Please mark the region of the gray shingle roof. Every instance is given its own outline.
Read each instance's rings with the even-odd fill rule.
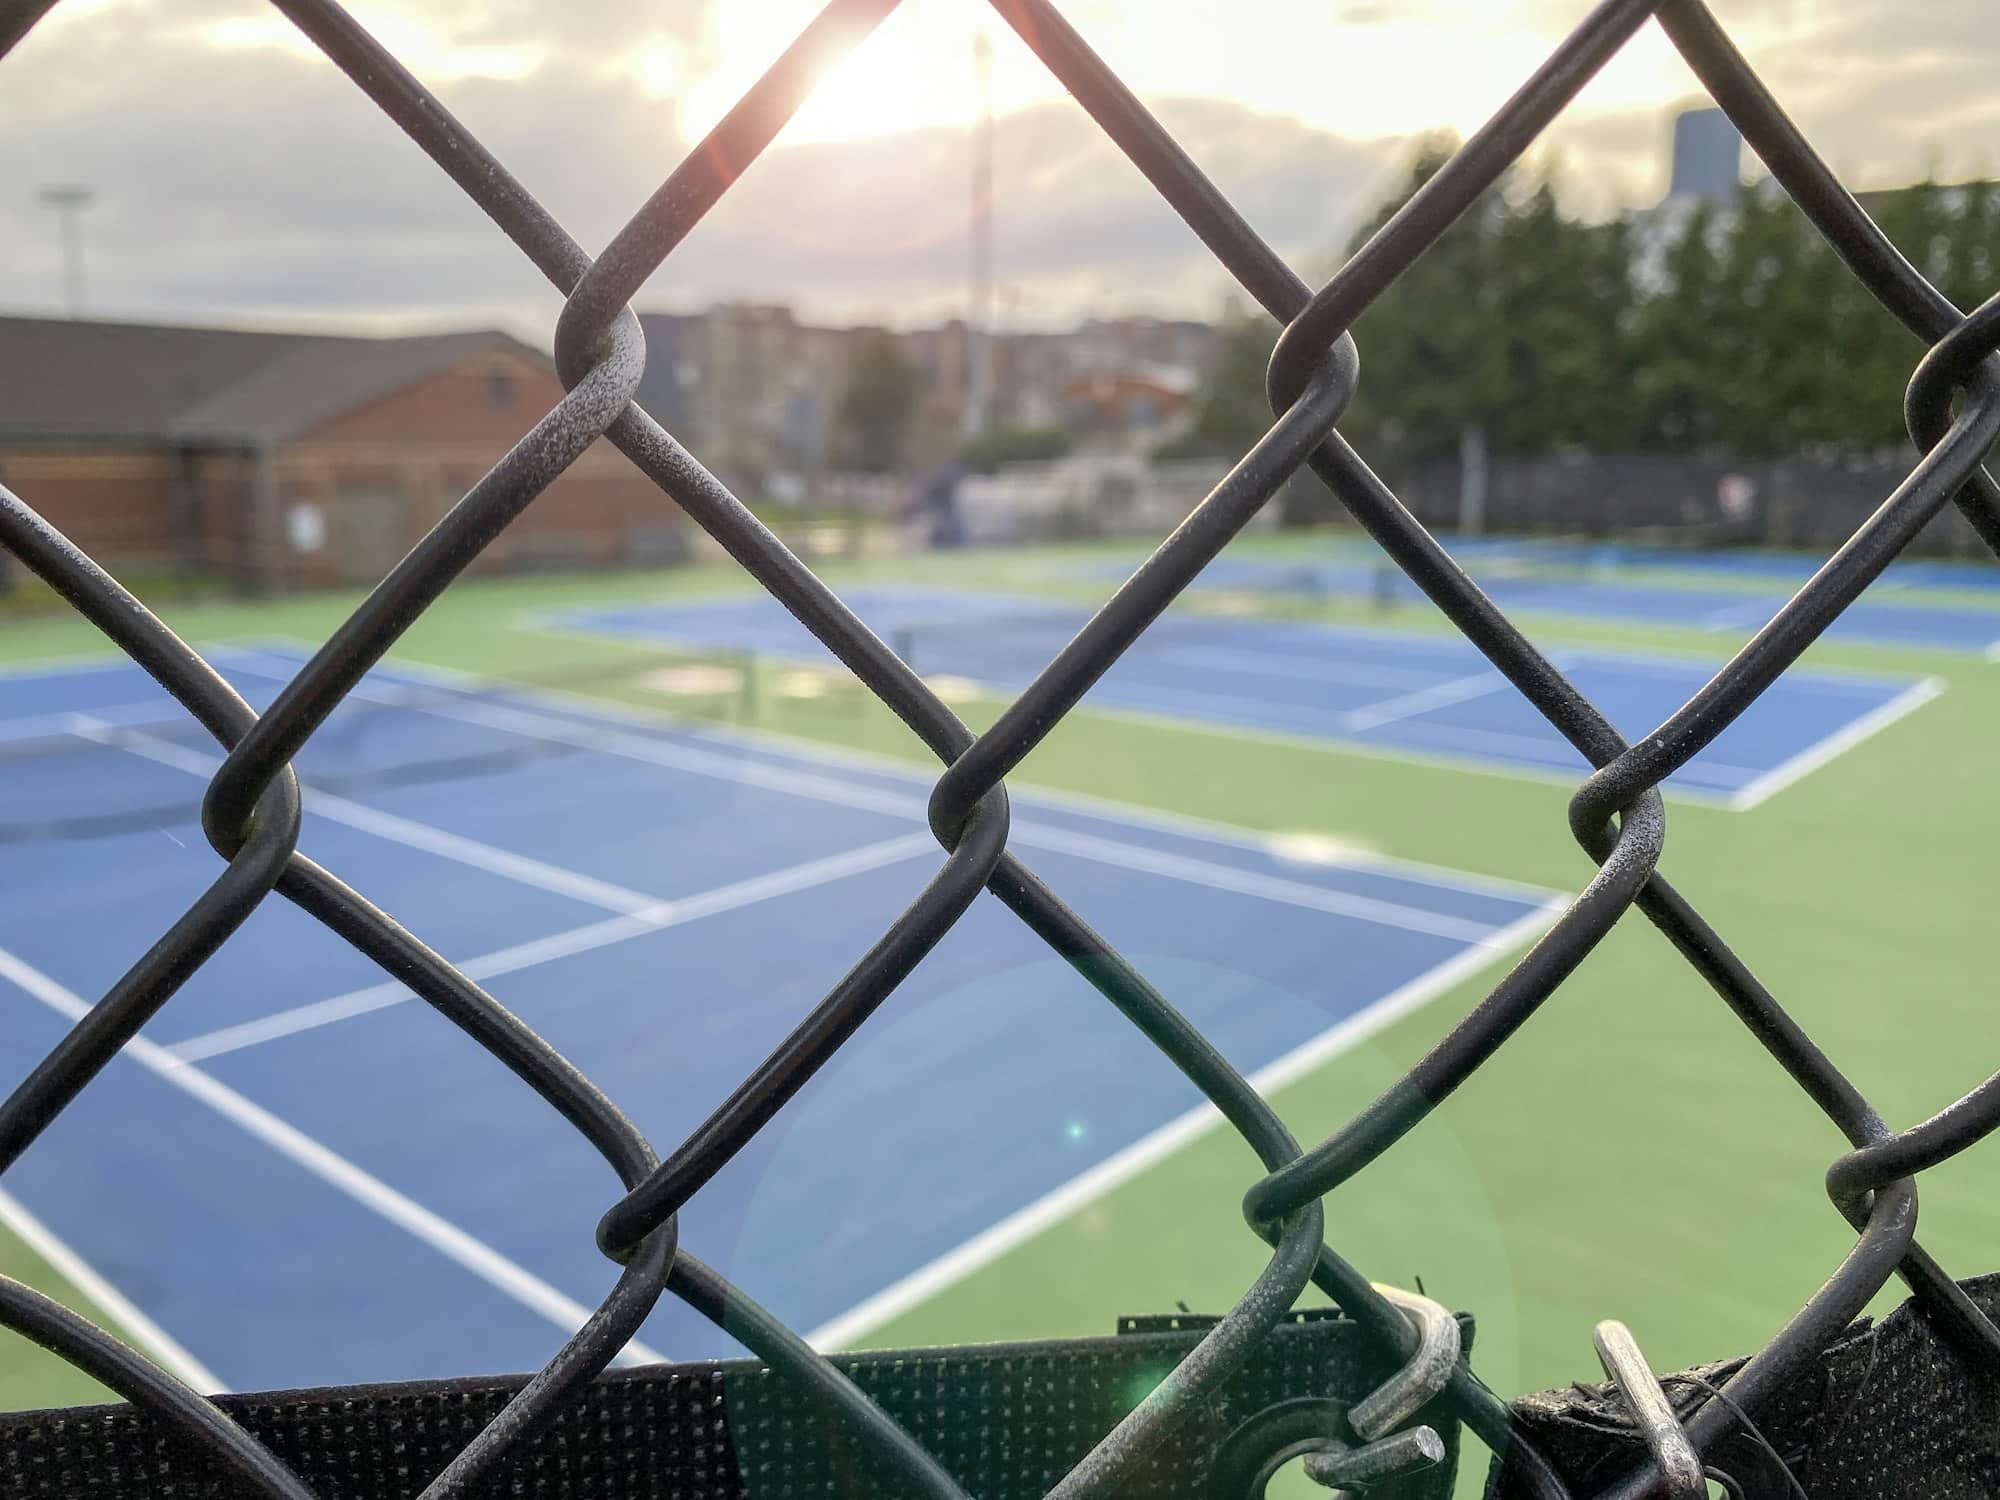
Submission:
[[[103,441],[238,445],[283,441],[373,399],[441,371],[474,353],[500,348],[545,361],[545,356],[498,331],[387,339],[0,316],[0,441]]]

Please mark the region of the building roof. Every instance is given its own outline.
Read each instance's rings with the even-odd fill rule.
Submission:
[[[504,349],[546,362],[545,356],[498,330],[403,338],[375,338],[24,317],[0,317],[0,440],[169,443],[178,446],[255,446],[287,440],[362,404],[442,371],[475,353]]]

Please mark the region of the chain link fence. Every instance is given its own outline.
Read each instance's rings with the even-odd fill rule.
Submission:
[[[1269,1169],[1242,1204],[1270,1259],[1230,1313],[1186,1338],[1166,1379],[1105,1427],[1048,1493],[1068,1497],[1119,1492],[1172,1445],[1204,1401],[1253,1368],[1309,1283],[1325,1293],[1397,1376],[1344,1413],[1345,1431],[1303,1440],[1322,1483],[1361,1487],[1434,1458],[1432,1429],[1405,1425],[1427,1399],[1501,1455],[1510,1494],[1702,1494],[1704,1465],[1823,1362],[1873,1295],[1898,1275],[1945,1356],[1986,1377],[2000,1365],[2000,1327],[1915,1241],[1916,1174],[1968,1148],[2000,1123],[2000,1076],[1910,1130],[1891,1130],[1709,922],[1657,871],[1666,821],[1658,785],[1746,710],[1946,505],[1955,503],[1987,546],[2000,549],[2000,490],[1980,465],[2000,432],[2000,296],[1966,314],[1927,285],[1844,191],[1699,0],[1604,0],[1431,181],[1323,287],[1312,290],[1280,260],[1048,0],[993,0],[996,9],[1192,228],[1242,289],[1285,325],[1268,367],[1272,427],[987,731],[976,735],[633,399],[646,351],[628,303],[834,65],[892,10],[896,0],[832,0],[593,261],[383,45],[329,0],[275,0],[278,9],[360,87],[566,296],[554,351],[568,393],[371,593],[260,717],[174,633],[12,493],[0,489],[0,541],[171,692],[228,752],[203,803],[205,833],[223,862],[213,884],[0,1103],[0,1169],[12,1164],[261,902],[280,894],[402,981],[519,1076],[594,1146],[624,1188],[595,1228],[599,1247],[623,1269],[614,1290],[538,1375],[505,1391],[422,1491],[428,1497],[488,1492],[537,1433],[606,1392],[599,1376],[663,1294],[682,1298],[755,1351],[775,1382],[836,1419],[842,1443],[868,1455],[874,1492],[952,1497],[997,1492],[976,1473],[954,1473],[854,1373],[822,1357],[679,1243],[676,1212],[803,1086],[986,889],[992,892],[1201,1088]],[[939,757],[930,824],[949,858],[877,942],[707,1121],[662,1158],[587,1078],[416,937],[298,848],[302,793],[289,763],[373,664],[544,489],[599,437],[607,437],[798,618]],[[1906,418],[1920,456],[1876,511],[1732,661],[1652,734],[1629,744],[1500,613],[1334,430],[1361,373],[1349,326],[1644,25],[1656,22],[1846,264],[1915,336]],[[1596,872],[1553,927],[1408,1075],[1330,1138],[1304,1148],[1224,1058],[1009,849],[1006,776],[1293,475],[1307,466],[1486,658],[1596,767],[1570,801],[1569,827]],[[1616,1324],[1599,1331],[1629,1444],[1579,1491],[1533,1421],[1478,1382],[1436,1305],[1379,1288],[1325,1240],[1322,1200],[1419,1125],[1514,1034],[1625,913],[1637,907],[1853,1145],[1826,1180],[1854,1247],[1757,1354],[1665,1392]],[[213,1405],[87,1322],[21,1285],[0,1280],[0,1318],[114,1389],[227,1477],[225,1492],[306,1500],[312,1493],[236,1407]],[[11,49],[51,6],[35,0],[0,9],[0,55]]]

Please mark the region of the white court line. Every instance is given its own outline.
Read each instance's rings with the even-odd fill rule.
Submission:
[[[104,673],[134,670],[144,674],[132,657],[122,651],[108,656],[92,651],[72,656],[18,663],[0,664],[0,679],[12,679]]]
[[[386,981],[323,1000],[295,1006],[242,1023],[219,1028],[164,1047],[164,1052],[181,1063],[197,1062],[404,1003],[414,997],[414,992],[398,982]],[[563,957],[588,952],[659,928],[642,913],[609,918],[466,960],[454,961],[454,966],[470,980],[481,981]]]
[[[1167,686],[1154,683],[1112,684],[1103,689],[1103,696],[1093,705],[1087,696],[1078,706],[1116,715],[1133,712],[1119,702],[1119,695],[1125,692],[1139,694],[1150,703],[1169,708],[1176,705],[1195,707],[1210,706],[1236,715],[1282,707],[1288,714],[1309,716],[1313,721],[1327,726],[1320,736],[1321,746],[1344,731],[1346,711],[1308,705],[1275,703],[1268,697]],[[1222,720],[1224,728],[1234,728],[1244,720]],[[1012,690],[996,690],[996,696],[1008,697]],[[1153,712],[1149,709],[1138,709],[1139,713]]]
[[[1398,903],[1331,890],[1288,879],[1235,870],[1206,861],[1030,823],[1015,830],[1018,841],[1049,851],[1204,886],[1397,928],[1474,943],[1486,942],[1504,928],[1430,912]]]
[[[630,733],[599,723],[580,723],[525,708],[489,702],[446,703],[431,701],[405,704],[410,710],[472,723],[825,802],[923,822],[927,815],[926,799],[787,768],[745,762],[738,758]],[[1029,819],[1011,823],[1010,842],[1145,871],[1217,889],[1256,890],[1252,893],[1380,924],[1463,939],[1492,930],[1405,904],[1322,889],[1301,883],[1239,871],[1215,863],[1058,829]],[[364,683],[353,692],[366,698],[370,691]]]
[[[1711,632],[1760,627],[1775,614],[1780,604],[1767,599],[1760,599],[1745,603],[1741,603],[1704,613],[1696,621],[1697,627]]]
[[[318,815],[385,839],[588,904],[630,915],[653,910],[661,899],[316,790],[303,791],[305,805]],[[222,757],[199,752],[150,735],[119,731],[81,715],[74,732],[80,737],[207,779],[222,762]]]
[[[1078,710],[1139,725],[1156,726],[1178,732],[1314,752],[1346,754],[1397,765],[1414,765],[1575,789],[1583,774],[1546,766],[1398,745],[1258,728],[1212,720],[1196,720],[1084,700]],[[799,759],[889,773],[917,782],[907,763],[884,759],[878,764],[857,752],[835,752],[812,741],[765,731],[726,730],[712,725],[695,725],[662,711],[650,715],[630,705],[618,705],[586,694],[508,689],[507,696],[514,703],[537,704],[554,713],[585,715],[599,728],[608,721],[630,723],[649,729],[663,724],[710,741],[771,746]],[[393,668],[408,675],[428,675],[443,683],[490,695],[499,687],[493,679],[404,661]],[[1728,809],[1729,792],[1671,784],[1663,790],[1672,801]],[[1095,799],[1131,820],[1171,826],[1163,814],[1103,799]],[[1027,794],[1050,801],[1081,798],[1009,781]],[[298,662],[268,654],[262,658],[295,672]],[[603,749],[604,745],[576,738],[568,742]],[[435,705],[406,705],[418,711],[437,711]],[[1464,882],[1490,882],[1488,877],[1464,876]],[[1464,890],[1466,883],[1435,882]],[[603,644],[606,636],[581,636]],[[365,683],[352,692],[367,697]],[[1413,862],[1402,862],[1406,868],[1420,868]],[[867,808],[865,800],[851,805]]]
[[[1224,1118],[1214,1106],[1203,1102],[931,1262],[808,1333],[807,1342],[824,1351],[841,1349],[941,1292],[1218,1127]],[[1251,1075],[1248,1082],[1265,1097],[1337,1057],[1521,945],[1544,928],[1567,903],[1560,897],[1413,979]]]
[[[571,1336],[593,1312],[512,1261],[193,1065],[185,1064],[142,1036],[125,1042],[122,1054],[170,1086],[197,1100],[273,1150],[409,1234]],[[0,947],[0,976],[57,1014],[75,1023],[91,1010],[90,1004],[6,949]],[[621,1352],[617,1361],[629,1365],[664,1362],[662,1356],[633,1339]]]
[[[1363,663],[1344,663],[1336,659],[1275,650],[1192,646],[1147,649],[1135,659],[1225,671],[1373,687],[1413,687],[1435,682],[1440,674],[1418,668],[1373,666]]]
[[[1497,671],[1488,670],[1439,683],[1338,715],[1342,727],[1351,732],[1360,732],[1409,718],[1437,708],[1469,701],[1511,688],[1512,684]]]
[[[865,787],[813,773],[755,764],[691,747],[669,745],[599,725],[584,725],[505,705],[426,703],[418,711],[484,724],[524,735],[540,735],[595,750],[830,803],[923,821],[927,813],[924,798]],[[1132,868],[1217,889],[1242,890],[1252,883],[1269,899],[1305,904],[1383,925],[1463,938],[1476,926],[1400,903],[1323,890],[1301,883],[1248,874],[1216,864],[1062,830],[1028,820],[1017,820],[1010,826],[1010,842]],[[1477,924],[1477,935],[1492,930]]]
[[[926,852],[941,852],[929,832],[918,832],[871,844],[678,899],[658,902],[653,910],[606,919],[455,963],[460,972],[476,982],[490,979],[811,888],[869,870],[885,867]],[[413,991],[398,982],[389,981],[205,1033],[165,1047],[165,1052],[184,1063],[199,1061],[397,1005],[415,998]]]
[[[405,659],[389,659],[384,668],[393,675],[456,689],[488,699],[503,691],[509,701],[647,730],[668,729],[693,738],[770,750],[797,759],[862,774],[892,777],[926,793],[932,782],[905,760],[881,753],[829,746],[817,741],[766,730],[696,723],[670,712],[556,689],[519,687],[501,680]],[[1274,835],[1236,825],[1011,778],[1008,785],[1022,798],[1106,820],[1130,823],[1270,856]],[[1356,848],[1344,851],[1330,866],[1383,873],[1453,891],[1542,899],[1549,893],[1546,887]],[[235,654],[282,665],[289,674],[300,664],[292,658],[242,650]],[[310,649],[310,642],[279,637],[272,644],[287,650]],[[1456,767],[1465,763],[1415,752],[1416,758]],[[1376,758],[1365,746],[1341,748]]]
[[[1351,754],[1395,764],[1426,765],[1513,780],[1525,780],[1575,788],[1587,772],[1581,764],[1572,772],[1550,762],[1532,764],[1401,744],[1389,745],[1331,735],[1265,729],[1226,721],[1196,720],[1086,698],[1078,709],[1132,723],[1165,727],[1184,734],[1202,734],[1314,751]],[[1420,727],[1437,738],[1469,745],[1500,740],[1517,750],[1524,748],[1546,754],[1550,749],[1569,750],[1568,742],[1553,736],[1546,739],[1425,725]],[[1728,809],[1730,791],[1670,784],[1663,790],[1675,800]],[[1247,700],[1231,696],[1174,691],[1170,697],[1236,703],[1250,701],[1266,707],[1265,700]],[[1699,765],[1747,780],[1759,772],[1701,759]],[[416,705],[423,712],[447,712],[432,704]],[[1339,715],[1330,709],[1325,716],[1338,721]],[[571,743],[588,744],[582,738]]]
[[[1545,653],[1567,674],[1578,670],[1687,680],[1695,676],[1705,684],[1727,663],[1703,656],[1682,658],[1630,657],[1620,654],[1573,648]],[[1880,692],[1886,684],[1907,681],[1907,673],[1816,665],[1787,672],[1780,680],[1789,691],[1844,697]]]
[[[1941,678],[1929,677],[1911,685],[1900,694],[1859,717],[1741,787],[1730,801],[1731,808],[1740,811],[1755,807],[1903,717],[1939,696],[1947,686]]]
[[[1532,747],[1546,750],[1559,745],[1563,750],[1571,749],[1567,741],[1547,740],[1499,731],[1481,730],[1452,725],[1410,724],[1409,729],[1443,743],[1515,745],[1525,750]],[[1741,766],[1698,754],[1677,770],[1676,775],[1695,771],[1715,779],[1747,784],[1764,773],[1757,768]],[[1576,786],[1587,773],[1580,765],[1571,784]],[[1734,797],[1732,793],[1718,793],[1726,798]]]
[[[174,1338],[121,1293],[19,1201],[0,1190],[0,1222],[115,1322],[153,1361],[198,1392],[209,1395],[226,1394],[229,1388]]]
[[[200,729],[199,723],[170,699],[124,704],[88,710],[70,710],[0,719],[0,743],[75,735],[80,726],[107,726],[120,729],[143,725],[162,727],[178,713],[180,721],[190,728]]]

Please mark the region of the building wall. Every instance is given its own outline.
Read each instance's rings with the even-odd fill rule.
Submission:
[[[533,360],[501,353],[484,355],[341,416],[277,450],[271,467],[276,504],[254,529],[275,543],[259,550],[278,581],[295,585],[374,582],[422,537],[565,393],[552,371]],[[650,563],[676,559],[686,544],[684,515],[610,443],[599,440],[518,516],[473,565],[472,572]]]
[[[107,564],[148,565],[168,562],[175,552],[175,538],[171,523],[178,458],[170,451],[139,449],[15,448],[0,448],[0,480],[92,557]]]
[[[148,448],[0,447],[0,479],[92,557],[116,571],[145,568],[218,574],[268,588],[372,583],[380,579],[565,393],[551,370],[535,361],[505,353],[482,356],[336,418],[269,455]],[[614,447],[600,440],[525,510],[474,564],[474,572],[666,562],[683,557],[689,540],[685,515]]]

